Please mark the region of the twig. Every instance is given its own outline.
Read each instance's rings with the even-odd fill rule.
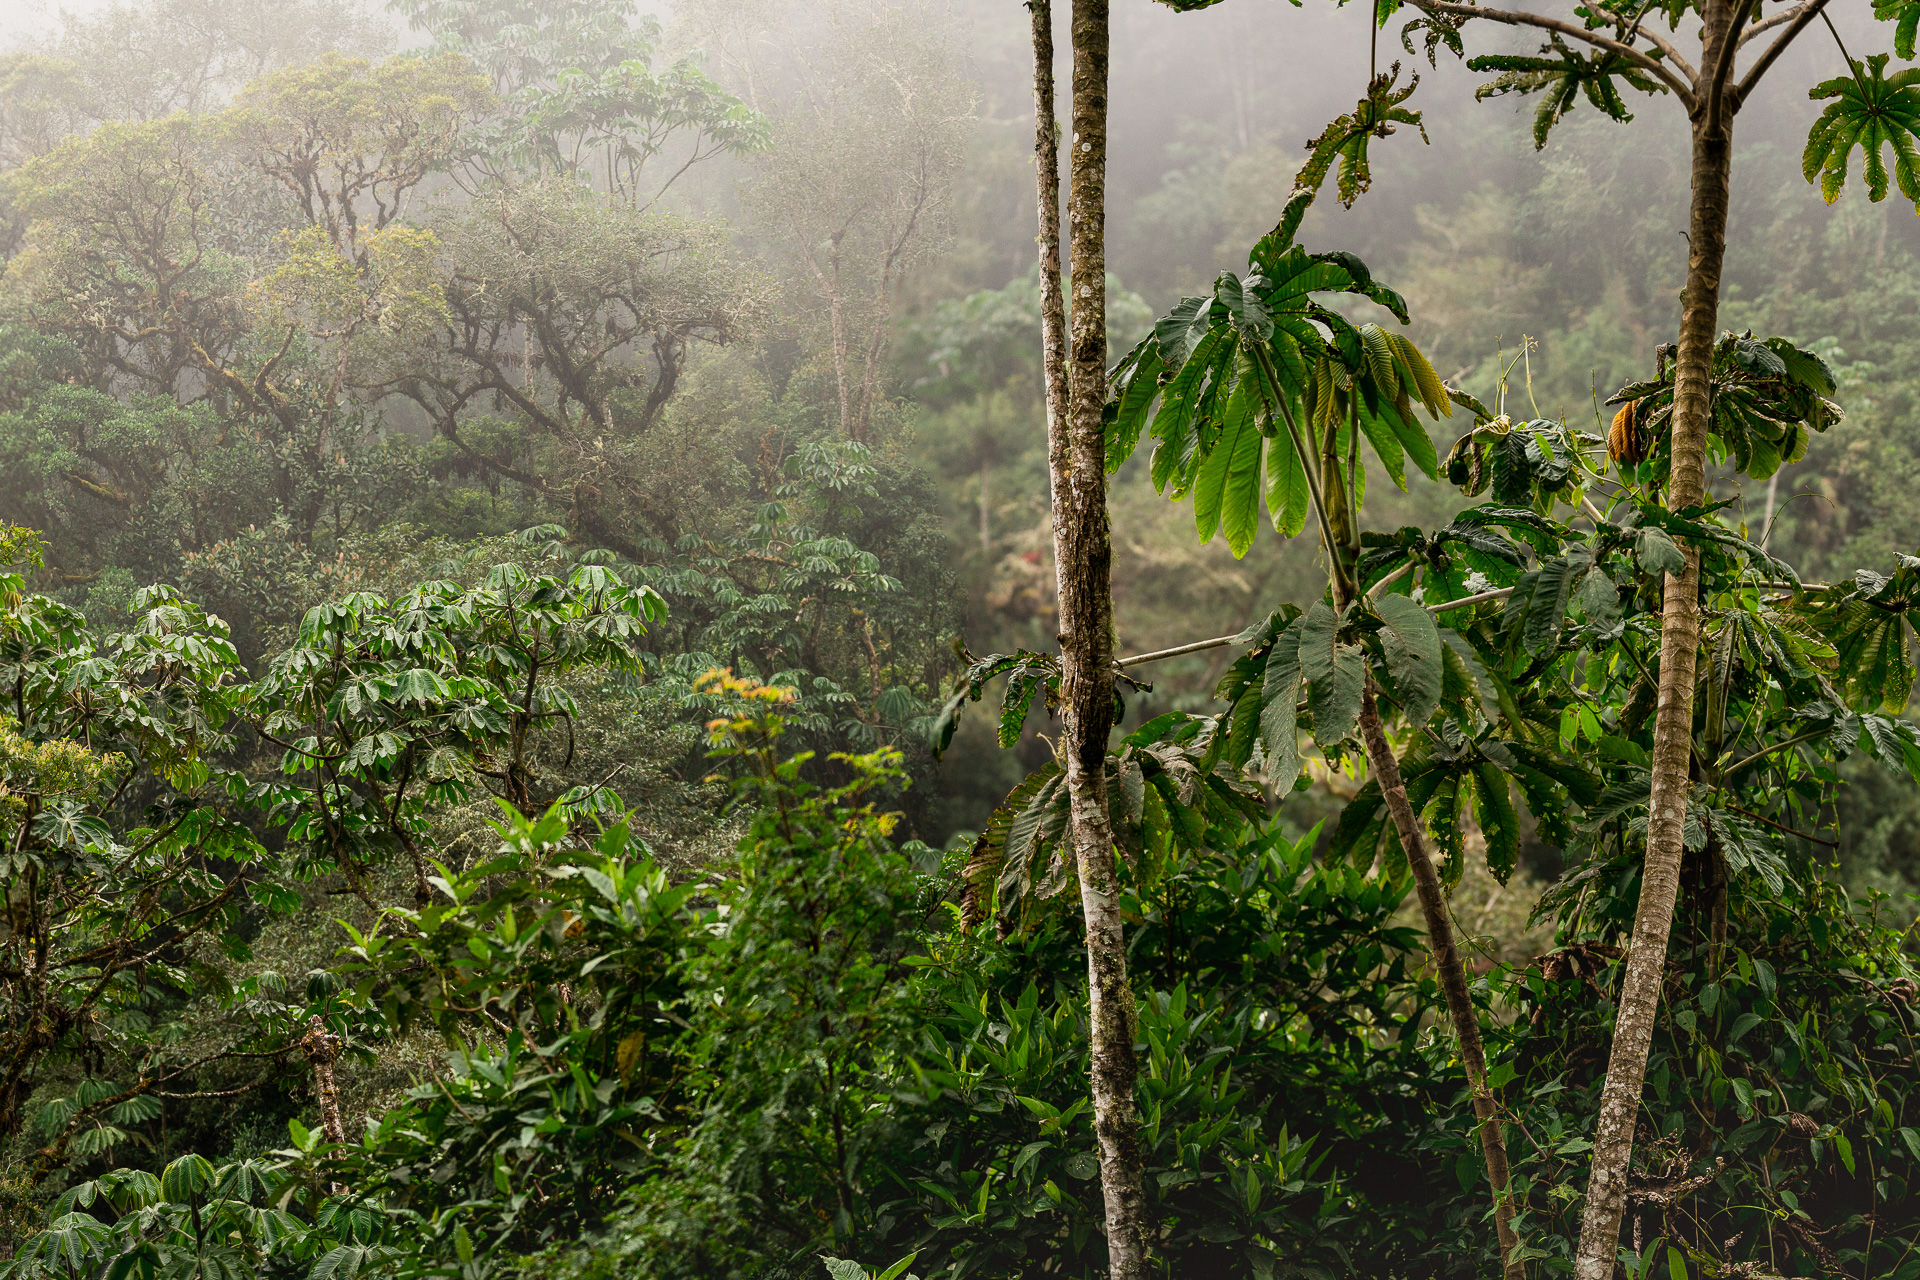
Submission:
[[[1119,669],[1225,646],[1233,642],[1237,636],[1229,635],[1120,659],[1115,662],[1115,667]]]
[[[1413,560],[1409,561],[1383,578],[1368,591],[1368,599],[1376,599],[1385,593],[1390,587],[1413,571],[1417,567],[1417,562]]]
[[[1483,603],[1505,599],[1513,594],[1514,588],[1509,587],[1487,591],[1457,599],[1424,606],[1431,612],[1439,614],[1462,608],[1473,607]]]
[[[1731,811],[1736,812],[1800,839],[1830,848],[1839,848],[1838,842],[1823,839],[1797,830],[1736,805],[1729,803],[1726,807]]]
[[[1234,643],[1238,637],[1237,633],[1119,659],[1114,663],[1116,670],[1128,667],[1225,646]],[[1438,614],[1506,598],[1513,593],[1512,587],[1488,591],[1458,599],[1423,606],[1431,613]]]

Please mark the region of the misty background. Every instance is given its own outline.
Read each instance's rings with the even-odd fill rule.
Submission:
[[[639,468],[684,497],[694,444],[792,413],[834,419],[879,460],[871,522],[878,564],[924,606],[913,620],[850,623],[839,689],[899,680],[901,714],[847,723],[918,752],[912,834],[936,847],[964,839],[1048,748],[1042,711],[1012,752],[994,746],[988,714],[972,716],[944,761],[931,761],[913,733],[955,672],[954,639],[975,653],[1051,645],[1051,571],[1032,278],[1035,234],[1029,17],[1014,0],[946,4],[692,0],[637,10],[660,24],[655,66],[685,55],[769,124],[770,152],[702,157],[669,185],[659,207],[711,223],[753,277],[755,320],[724,354],[694,353],[669,405],[680,443]],[[1670,99],[1629,104],[1659,124],[1622,129],[1582,104],[1535,150],[1532,100],[1473,100],[1479,78],[1443,52],[1436,67],[1400,48],[1397,20],[1371,44],[1365,8],[1236,0],[1184,16],[1143,0],[1123,0],[1114,10],[1108,247],[1116,354],[1184,293],[1203,291],[1274,223],[1308,140],[1363,94],[1371,55],[1417,73],[1425,125],[1373,143],[1373,187],[1349,210],[1324,194],[1300,233],[1309,249],[1349,249],[1410,300],[1413,336],[1444,376],[1485,398],[1526,339],[1536,344],[1512,377],[1514,410],[1600,430],[1599,405],[1616,385],[1650,374],[1654,346],[1673,337],[1684,265],[1686,129]],[[1920,222],[1903,203],[1848,198],[1829,210],[1799,172],[1799,146],[1817,106],[1783,91],[1842,71],[1838,51],[1810,37],[1786,54],[1796,66],[1741,112],[1724,315],[1730,325],[1816,344],[1843,373],[1847,418],[1766,490],[1738,494],[1755,537],[1776,510],[1771,541],[1811,578],[1913,549],[1920,526]],[[337,50],[371,58],[426,47],[430,36],[405,18],[433,8],[312,0],[286,5],[189,0],[51,6],[16,2],[0,10],[0,36],[15,52],[60,55],[79,67],[87,89],[56,128],[22,110],[18,77],[5,90],[8,169],[99,123],[216,110],[256,76]],[[1229,633],[1277,605],[1318,593],[1310,545],[1262,535],[1244,560],[1195,539],[1188,513],[1153,494],[1140,458],[1114,484],[1116,609],[1123,653]],[[1915,805],[1862,767],[1839,814],[1843,875],[1858,886],[1908,890],[1920,879]],[[447,536],[493,536],[553,514],[455,466],[435,473],[436,497],[407,496],[409,520],[431,507]],[[1207,709],[1222,659],[1202,654],[1158,665],[1127,723],[1173,707]],[[89,561],[55,537],[75,602],[107,610],[139,576],[101,541]],[[1455,498],[1419,478],[1379,514],[1387,526],[1439,520]],[[390,395],[373,401],[378,433],[427,448],[435,428],[417,409]],[[831,315],[853,318],[837,406],[830,386]],[[844,279],[832,283],[821,249],[835,227],[854,227]],[[417,208],[460,206],[457,185],[436,177],[419,186]],[[1517,33],[1502,47],[1474,30],[1468,52],[1530,51],[1537,43]],[[1836,15],[1843,35],[1866,34],[1864,3]],[[1558,870],[1552,849],[1528,849],[1537,875]],[[1303,827],[1319,814],[1311,795],[1298,803]]]

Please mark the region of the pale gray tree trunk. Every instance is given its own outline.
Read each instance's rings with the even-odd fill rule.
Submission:
[[[1099,1145],[1111,1279],[1145,1280],[1147,1229],[1135,1096],[1137,1012],[1129,983],[1105,780],[1106,749],[1114,715],[1110,524],[1106,504],[1102,411],[1106,397],[1104,206],[1109,25],[1107,0],[1074,0],[1072,15],[1073,76],[1069,198],[1070,266],[1074,289],[1069,350],[1059,275],[1058,144],[1053,101],[1051,15],[1047,0],[1032,0],[1036,103],[1036,164],[1039,202],[1042,314],[1049,429],[1049,464],[1061,651],[1063,732],[1059,749],[1070,792],[1070,837],[1080,885],[1088,953],[1094,1126]]]

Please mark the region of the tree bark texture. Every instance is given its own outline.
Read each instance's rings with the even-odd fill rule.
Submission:
[[[327,1142],[344,1146],[346,1138],[333,1066],[339,1055],[341,1047],[339,1038],[329,1034],[322,1020],[316,1015],[310,1019],[308,1029],[299,1045],[312,1067],[314,1075],[314,1090],[318,1107],[321,1130]]]
[[[1489,1183],[1494,1200],[1496,1229],[1505,1280],[1523,1280],[1526,1268],[1514,1256],[1519,1241],[1512,1225],[1513,1211],[1509,1194],[1510,1174],[1498,1104],[1488,1081],[1478,1022],[1440,879],[1432,862],[1418,815],[1412,810],[1401,774],[1378,713],[1372,676],[1367,677],[1359,724],[1373,778],[1378,783],[1411,869],[1428,934],[1429,945],[1468,1081]]]
[[[1680,879],[1691,760],[1691,730],[1700,635],[1698,550],[1688,545],[1684,572],[1665,578],[1647,851],[1598,1120],[1575,1269],[1577,1280],[1609,1280],[1614,1272],[1636,1127]],[[1726,243],[1731,163],[1730,111],[1722,110],[1716,120],[1705,107],[1693,123],[1688,266],[1676,367],[1668,508],[1678,510],[1704,502],[1711,352],[1718,328],[1717,307]],[[1703,6],[1702,68],[1714,66],[1731,27],[1736,0],[1708,0]],[[1704,105],[1713,97],[1704,84],[1698,98]]]
[[[1111,1280],[1145,1280],[1148,1231],[1135,1099],[1137,1012],[1128,978],[1104,761],[1114,713],[1110,526],[1107,510],[1102,412],[1106,396],[1104,205],[1109,26],[1107,0],[1074,0],[1071,20],[1073,63],[1069,197],[1070,273],[1074,290],[1070,334],[1064,334],[1059,278],[1058,157],[1052,85],[1051,13],[1046,0],[1033,0],[1036,102],[1036,164],[1039,201],[1043,338],[1049,410],[1049,462],[1061,653],[1062,763],[1069,788],[1071,840],[1081,892],[1089,970],[1092,1102],[1100,1156]]]

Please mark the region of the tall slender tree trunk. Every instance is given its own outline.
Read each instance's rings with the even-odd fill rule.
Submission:
[[[1433,865],[1418,815],[1412,810],[1401,773],[1378,714],[1372,675],[1367,676],[1359,724],[1373,779],[1378,783],[1410,866],[1428,934],[1429,946],[1467,1077],[1489,1184],[1494,1199],[1496,1232],[1505,1280],[1524,1280],[1525,1266],[1514,1256],[1519,1242],[1512,1225],[1513,1211],[1510,1196],[1510,1172],[1498,1104],[1489,1083],[1478,1022],[1440,879]]]
[[[1042,316],[1049,427],[1049,463],[1061,650],[1063,731],[1060,751],[1070,793],[1071,839],[1080,885],[1088,954],[1094,1127],[1099,1144],[1111,1280],[1145,1280],[1148,1237],[1135,1096],[1137,1012],[1128,978],[1104,763],[1114,710],[1110,527],[1106,503],[1103,409],[1106,396],[1104,205],[1109,26],[1107,0],[1074,0],[1072,11],[1073,78],[1069,200],[1070,262],[1074,292],[1070,335],[1065,335],[1059,277],[1058,146],[1053,100],[1051,18],[1048,0],[1031,0],[1035,57],[1037,182],[1039,196]]]
[[[1688,546],[1684,571],[1665,578],[1647,852],[1595,1134],[1593,1156],[1575,1268],[1577,1280],[1609,1280],[1614,1272],[1635,1133],[1680,879],[1691,760],[1693,707],[1700,636],[1698,550]],[[1675,511],[1704,502],[1711,350],[1718,331],[1717,303],[1725,251],[1731,175],[1731,109],[1714,113],[1705,105],[1713,99],[1702,84],[1702,110],[1693,123],[1688,271],[1682,302],[1681,332],[1676,366],[1668,507]],[[1703,5],[1702,68],[1714,67],[1732,25],[1737,0],[1707,0]]]

